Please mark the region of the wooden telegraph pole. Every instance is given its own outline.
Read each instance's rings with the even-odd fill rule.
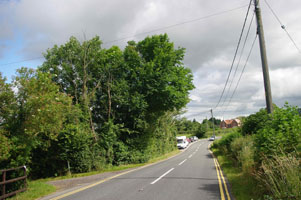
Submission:
[[[215,138],[215,124],[213,116],[213,110],[211,108],[210,112],[211,111],[212,120],[213,124],[213,135]]]
[[[272,113],[273,111],[272,98],[270,82],[268,65],[266,53],[266,49],[265,45],[264,34],[261,16],[261,11],[259,7],[259,0],[254,0],[255,10],[256,17],[257,21],[257,33],[259,37],[260,50],[261,54],[261,59],[263,72],[264,84],[266,100],[267,111],[268,113]]]

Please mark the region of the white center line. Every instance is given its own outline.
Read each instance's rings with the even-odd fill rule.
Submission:
[[[192,154],[187,158],[191,158],[193,154]]]
[[[181,163],[180,163],[177,165],[181,165],[188,159],[183,160]]]
[[[152,184],[154,184],[165,176],[173,170],[175,169],[173,168],[172,168],[158,178],[156,180],[151,183]]]

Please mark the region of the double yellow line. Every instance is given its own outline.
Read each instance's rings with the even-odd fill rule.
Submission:
[[[220,166],[216,158],[213,153],[210,149],[210,145],[212,144],[211,142],[208,146],[208,151],[212,154],[214,162],[216,169],[219,185],[220,192],[221,196],[221,200],[231,200],[231,198],[229,194],[228,188]]]

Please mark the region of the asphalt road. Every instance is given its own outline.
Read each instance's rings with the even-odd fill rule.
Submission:
[[[80,200],[201,200],[216,200],[220,199],[223,200],[230,199],[230,192],[227,186],[226,181],[222,175],[215,160],[212,155],[207,149],[210,142],[206,140],[199,140],[198,142],[194,142],[185,150],[180,154],[167,160],[123,174],[109,180],[100,182],[78,190],[74,190],[62,196],[59,196],[53,199],[58,199],[69,200],[73,199]]]

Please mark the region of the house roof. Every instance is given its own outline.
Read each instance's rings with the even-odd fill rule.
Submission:
[[[231,124],[233,120],[225,120],[223,121],[227,124]]]
[[[241,121],[238,119],[232,119],[230,120],[223,120],[226,124],[230,124],[234,121],[235,121],[239,124]]]

